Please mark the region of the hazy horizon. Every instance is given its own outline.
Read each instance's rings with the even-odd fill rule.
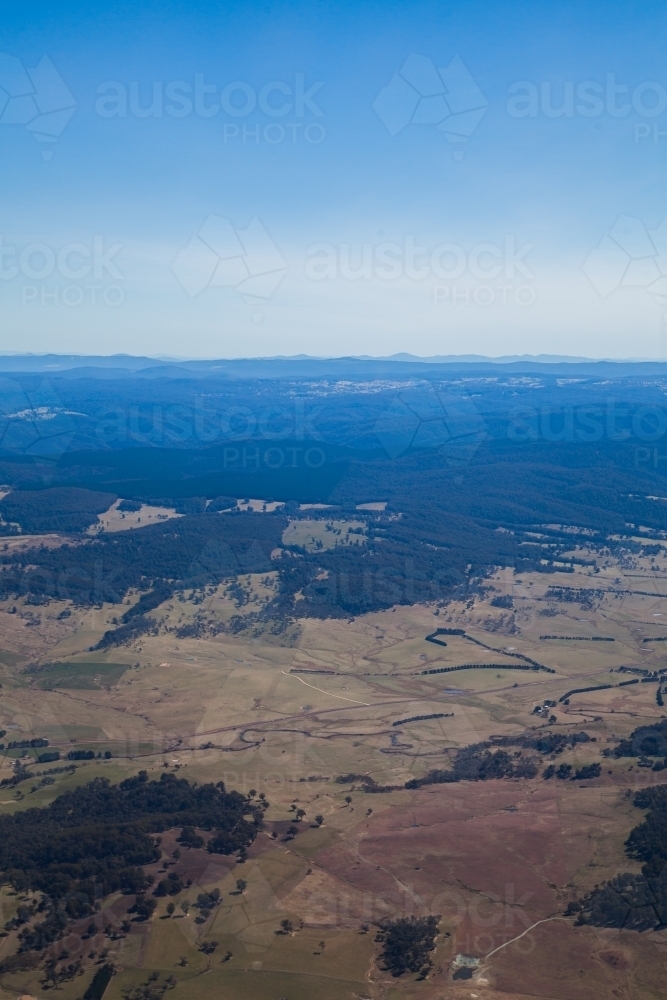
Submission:
[[[43,358],[50,357],[112,360],[116,359],[151,360],[174,364],[195,362],[238,361],[340,361],[348,360],[372,362],[376,361],[405,362],[440,364],[454,363],[471,364],[482,362],[498,364],[525,362],[545,364],[580,364],[604,362],[623,364],[667,363],[667,358],[615,357],[592,357],[551,354],[492,355],[472,354],[457,354],[425,356],[399,352],[392,355],[342,354],[244,355],[213,356],[146,354],[119,352],[105,354],[77,353],[66,353],[47,351],[0,351],[0,358]]]

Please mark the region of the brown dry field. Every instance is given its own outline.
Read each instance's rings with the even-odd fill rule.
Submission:
[[[105,996],[113,1000],[153,968],[176,975],[175,996],[310,1000],[318,994],[330,1000],[481,997],[486,1000],[652,998],[664,995],[667,932],[635,933],[578,928],[561,916],[568,902],[619,871],[639,870],[625,856],[622,843],[642,816],[630,803],[633,790],[662,778],[629,759],[604,759],[601,778],[584,782],[529,780],[466,782],[372,795],[333,779],[348,772],[367,773],[380,783],[397,784],[447,764],[456,749],[499,735],[518,735],[534,729],[570,733],[584,728],[596,741],[565,751],[557,760],[577,766],[601,760],[600,751],[639,725],[660,719],[653,683],[619,688],[619,665],[656,669],[667,665],[667,644],[641,642],[667,633],[667,572],[647,559],[622,567],[608,559],[601,573],[497,575],[488,583],[513,598],[513,609],[495,608],[487,601],[401,607],[348,620],[305,620],[283,637],[213,635],[179,640],[165,628],[199,619],[211,623],[260,608],[274,590],[275,573],[241,577],[250,602],[238,610],[224,586],[206,591],[202,603],[172,599],[153,613],[163,626],[158,635],[102,654],[88,651],[120,612],[111,605],[58,617],[66,602],[31,608],[22,600],[0,604],[0,725],[10,737],[45,736],[64,753],[75,744],[114,752],[112,761],[92,761],[19,800],[13,791],[0,796],[0,810],[46,804],[65,789],[102,773],[115,781],[144,767],[156,778],[165,766],[192,780],[225,780],[231,788],[264,790],[270,802],[266,825],[241,873],[226,859],[191,850],[176,869],[194,881],[175,902],[217,884],[224,902],[202,926],[189,917],[165,919],[164,899],[150,924],[136,927],[111,955],[123,969]],[[421,983],[412,974],[395,981],[377,968],[378,946],[360,925],[409,912],[442,914],[433,973]],[[126,663],[128,668],[114,685],[40,690],[24,667],[49,663]],[[575,695],[554,709],[555,724],[532,713],[535,705],[576,688],[605,683],[613,689]],[[0,997],[44,994],[34,973],[3,977]],[[553,586],[602,591],[586,606],[545,598]],[[458,951],[481,958],[473,979],[453,981],[451,963]],[[446,648],[424,641],[438,627],[461,628],[488,648],[448,635]],[[282,841],[294,804],[307,811],[294,841]],[[515,670],[517,652],[553,669],[555,673]],[[484,662],[501,666],[425,675],[424,670]],[[197,942],[214,937],[220,945],[211,963],[197,949]],[[84,992],[81,979],[58,990],[63,1000],[75,1000]],[[614,638],[614,642],[541,639],[544,635]],[[275,934],[284,915],[298,928],[292,937]],[[447,717],[391,725],[398,720],[434,712]],[[110,900],[108,914],[118,920],[123,900]],[[239,874],[249,882],[245,894],[233,894]],[[0,894],[2,913],[11,913],[12,900]],[[2,757],[2,778],[11,774],[11,760]],[[321,830],[309,826],[317,813],[325,818]],[[226,964],[217,957],[228,949],[234,954]]]
[[[358,545],[366,543],[366,522],[350,520],[336,520],[308,519],[303,518],[290,521],[283,534],[282,540],[284,545],[298,545],[309,551],[314,551],[318,548],[325,549],[330,549],[342,544],[349,544]],[[363,532],[358,534],[354,531]]]
[[[105,512],[97,516],[97,522],[88,529],[88,534],[96,535],[102,532],[114,532],[128,530],[141,527],[176,517],[182,516],[170,508],[142,504],[140,510],[136,512],[122,512],[117,509],[122,500],[118,500]]]

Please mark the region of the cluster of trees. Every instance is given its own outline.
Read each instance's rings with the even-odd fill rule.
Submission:
[[[396,785],[381,785],[374,779],[370,775],[353,772],[336,777],[336,783],[343,784],[349,784],[358,783],[364,792],[369,793],[381,793],[398,790],[404,786]]]
[[[162,879],[158,882],[153,894],[159,897],[176,895],[184,889],[184,884],[178,874],[174,872],[170,872],[166,879]]]
[[[528,735],[517,737],[497,737],[493,740],[496,745],[519,746],[536,750],[544,755],[561,754],[565,749],[573,747],[578,744],[594,741],[586,732],[581,731],[577,733],[566,734],[554,732],[544,732],[537,735]]]
[[[221,901],[221,894],[219,889],[215,888],[208,892],[199,893],[196,901],[195,906],[199,911],[199,916],[194,920],[198,923],[204,923],[211,915],[214,909],[220,905]]]
[[[646,789],[637,793],[634,799],[635,806],[649,811],[643,822],[632,830],[626,842],[626,849],[629,856],[644,863],[642,870],[643,875],[650,878],[656,878],[664,874],[667,863],[667,787],[663,785]]]
[[[583,731],[572,734],[552,733],[499,737],[463,748],[458,751],[450,769],[432,769],[422,777],[408,780],[404,785],[381,785],[368,774],[352,772],[337,777],[336,782],[340,784],[357,784],[366,793],[380,793],[394,791],[400,788],[415,789],[428,785],[502,778],[534,778],[539,771],[534,754],[522,755],[523,750],[535,751],[544,755],[558,754],[581,743],[592,742],[591,737]],[[575,776],[579,780],[600,776],[601,768],[598,762],[578,769]],[[572,765],[561,765],[558,771],[551,764],[544,773],[544,777],[571,777]],[[443,716],[439,713],[432,716],[424,716],[415,718],[435,718]],[[516,748],[511,755],[506,748]]]
[[[431,713],[433,714],[419,715],[394,721],[391,725],[395,727],[417,721],[422,721],[452,716],[454,713]]]
[[[49,746],[49,740],[45,738],[37,737],[36,738],[10,741],[7,746],[7,750],[45,747]]]
[[[72,764],[62,767],[47,768],[45,771],[31,771],[27,769],[19,759],[15,759],[13,767],[13,774],[11,778],[5,778],[0,781],[0,788],[13,787],[27,780],[37,777],[42,777],[41,785],[51,784],[54,780],[46,776],[59,773],[71,773],[76,769],[76,765]]]
[[[404,786],[408,789],[414,789],[432,784],[510,778],[534,778],[539,771],[533,757],[510,755],[507,751],[499,749],[494,752],[474,746],[458,750],[451,769],[433,769],[421,778],[410,779]]]
[[[588,765],[585,765],[575,771],[575,780],[581,780],[600,777],[601,773],[601,766],[599,762],[595,762]]]
[[[130,986],[124,987],[121,994],[124,1000],[161,1000],[167,991],[174,988],[177,984],[176,979],[171,974],[161,980],[159,972],[155,971],[150,974],[145,982],[134,987]]]
[[[597,588],[584,588],[556,587],[550,587],[546,592],[544,599],[567,603],[576,603],[583,609],[590,610],[594,608],[595,601],[600,601],[604,596],[604,590]]]
[[[535,671],[542,669],[551,672],[556,672],[550,668],[511,663],[489,663],[485,664],[477,663],[468,663],[454,666],[428,669],[421,671],[422,675],[439,674],[461,671],[472,669],[493,669],[497,670],[501,669],[524,670],[531,670]]]
[[[569,904],[566,915],[577,915],[576,923],[602,927],[621,928],[629,930],[644,931],[659,927],[667,923],[667,878],[648,879],[641,874],[622,873],[595,889],[580,900]]]
[[[56,487],[39,490],[22,490],[12,491],[0,501],[0,516],[5,522],[18,523],[25,534],[36,534],[52,532],[83,532],[97,520],[97,515],[107,511],[117,498],[115,493],[93,491],[74,487]]]
[[[222,495],[212,499],[206,508],[207,512],[214,513],[234,509],[237,505],[237,500],[234,498]]]
[[[568,764],[561,764],[557,768],[553,765],[548,765],[543,774],[544,779],[549,779],[553,777],[563,780],[571,779],[574,780],[582,780],[596,778],[601,775],[601,766],[599,762],[595,762],[584,766],[575,770],[574,775],[572,765]]]
[[[32,890],[43,894],[38,909],[43,922],[26,926],[21,933],[22,949],[41,948],[61,936],[68,922],[93,913],[96,901],[115,891],[139,894],[135,910],[140,916],[155,903],[143,895],[152,882],[141,866],[159,860],[160,853],[154,834],[183,823],[214,832],[208,849],[220,853],[243,851],[254,840],[264,811],[238,792],[228,792],[222,782],[197,786],[166,772],[158,781],[149,781],[145,771],[114,786],[102,777],[59,796],[50,806],[0,817],[0,879],[19,891]]]
[[[662,719],[657,723],[638,727],[627,737],[622,738],[613,749],[606,748],[603,752],[603,756],[612,756],[616,758],[627,757],[667,757],[667,719]]]
[[[602,684],[567,690],[559,699],[560,703],[569,704],[569,698],[575,694],[610,689],[615,686],[611,684]],[[637,679],[632,681],[621,682],[618,686],[638,683]]]
[[[431,954],[435,947],[440,915],[417,918],[413,916],[391,920],[385,920],[381,925],[376,940],[383,944],[381,958],[384,969],[397,978],[407,972],[420,973],[425,977],[431,966]]]
[[[509,609],[513,608],[513,599],[511,595],[499,595],[492,598],[490,605],[498,608]]]
[[[632,830],[625,844],[628,857],[643,862],[641,874],[622,873],[587,894],[580,900],[570,903],[566,913],[577,916],[577,923],[597,926],[623,928],[641,931],[664,926],[667,922],[667,785],[644,789],[636,794],[633,801],[637,808],[649,810],[643,822]]]
[[[615,639],[610,637],[603,637],[595,636],[591,637],[579,636],[557,635],[550,635],[546,634],[538,636],[540,640],[557,640],[580,641],[615,642]]]
[[[122,513],[136,513],[140,511],[142,506],[142,501],[134,500],[122,499],[116,508]]]

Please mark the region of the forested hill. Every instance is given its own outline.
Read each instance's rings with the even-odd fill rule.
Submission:
[[[633,523],[657,529],[667,528],[667,504],[651,497],[666,495],[657,473],[614,462],[606,449],[591,449],[586,463],[583,449],[562,448],[551,451],[539,443],[515,449],[490,448],[471,457],[466,465],[451,469],[437,452],[415,452],[393,459],[376,454],[351,460],[325,510],[301,510],[290,500],[287,512],[191,514],[135,530],[101,535],[62,547],[0,552],[0,594],[68,598],[78,603],[120,602],[132,587],[145,593],[137,606],[126,613],[113,642],[131,640],[139,628],[155,624],[139,618],[183,587],[198,588],[246,573],[279,570],[280,592],[262,614],[283,619],[295,614],[319,616],[357,614],[395,604],[440,599],[467,592],[495,566],[514,566],[517,570],[551,572],[564,552],[572,549],[572,536],[557,525],[586,528],[588,544],[595,548],[621,545],[609,535],[626,536],[627,551],[638,551],[652,542],[632,542]],[[282,535],[290,517],[355,518],[366,522],[366,544],[312,552],[294,551],[291,558],[271,559],[273,552],[282,548]],[[387,502],[386,511],[358,511],[358,504],[380,500]],[[50,490],[34,493],[48,503]]]
[[[131,587],[146,590],[157,582],[196,587],[245,573],[264,572],[272,568],[271,552],[279,543],[288,518],[279,514],[202,514],[173,519],[137,530],[107,534],[76,544],[66,544],[56,549],[40,548],[17,554],[5,553],[0,559],[0,594],[29,593],[70,599],[78,603],[120,602]]]
[[[143,893],[152,882],[140,866],[157,861],[161,855],[154,834],[175,827],[194,827],[214,833],[207,846],[210,851],[226,855],[243,850],[253,842],[262,821],[263,807],[235,791],[227,791],[223,783],[194,785],[171,774],[162,774],[159,781],[149,781],[145,771],[114,786],[102,777],[62,794],[47,808],[33,808],[0,818],[0,882],[12,885],[17,891],[34,890],[44,895],[35,915],[42,914],[41,922],[25,926],[19,934],[23,948],[42,948],[63,935],[69,921],[92,914],[96,903],[112,892]]]
[[[635,444],[625,442],[621,445],[528,442],[517,445],[495,441],[481,446],[471,455],[464,445],[449,452],[449,462],[438,452],[412,452],[392,460],[380,454],[351,460],[346,473],[330,496],[331,501],[350,505],[376,499],[389,500],[389,508],[406,515],[413,512],[432,524],[453,514],[469,517],[488,526],[531,526],[548,523],[586,527],[602,534],[625,529],[629,523],[638,523],[657,529],[667,529],[667,502],[659,498],[667,496],[667,451],[663,463],[639,462]]]
[[[6,524],[19,525],[22,531],[27,534],[53,532],[76,532],[85,531],[89,525],[95,522],[97,515],[107,511],[117,498],[115,493],[102,492],[72,487],[50,488],[43,491],[12,491],[0,501],[0,517]]]
[[[195,375],[176,379],[59,380],[57,386],[70,421],[61,452],[46,460],[35,441],[29,454],[6,444],[26,438],[6,432],[0,459],[0,480],[15,488],[0,504],[0,532],[31,531],[81,531],[115,495],[134,503],[151,501],[173,506],[186,515],[149,527],[86,539],[54,549],[0,550],[0,594],[69,598],[81,604],[122,600],[130,587],[145,594],[134,613],[125,613],[123,642],[135,635],[139,618],[180,588],[214,584],[241,573],[279,570],[280,591],[263,616],[314,615],[345,614],[465,593],[495,565],[550,573],[573,539],[563,528],[585,529],[590,547],[623,544],[632,552],[638,524],[653,531],[667,530],[667,379],[659,372],[615,379],[588,377],[573,380],[498,369],[486,375],[361,379],[232,379],[208,373],[205,391]],[[285,501],[289,517],[355,518],[366,522],[366,543],[315,552],[292,551],[289,558],[271,559],[287,522],[285,513],[213,513],[222,497]],[[358,511],[359,504],[386,503],[385,512]],[[299,504],[328,503],[325,510],[299,511]],[[65,418],[54,404],[53,428]]]

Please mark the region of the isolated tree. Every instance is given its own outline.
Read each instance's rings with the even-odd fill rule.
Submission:
[[[213,952],[217,949],[219,942],[215,941],[204,941],[200,946],[200,951],[207,955],[213,954]]]
[[[319,814],[314,817],[314,822],[315,826],[319,828],[323,825],[324,821],[324,819],[323,815]]]
[[[179,904],[183,913],[187,916],[190,906],[190,904],[188,900],[184,900]]]
[[[237,891],[241,894],[243,894],[247,887],[247,881],[239,878],[236,882]]]
[[[280,923],[281,933],[285,935],[292,933],[293,929],[293,925],[291,921],[287,918],[283,918]]]
[[[318,942],[319,950],[320,948],[320,953],[323,954],[325,950],[325,944],[326,944],[324,940],[322,940]]]
[[[349,795],[345,797],[345,801],[347,805],[350,805],[352,801],[352,797]]]
[[[296,818],[297,822],[300,822],[306,814],[305,810],[301,808],[299,808],[296,812]]]
[[[167,914],[171,917],[175,911],[176,907],[174,903],[175,902],[169,902],[166,908],[167,912]]]

